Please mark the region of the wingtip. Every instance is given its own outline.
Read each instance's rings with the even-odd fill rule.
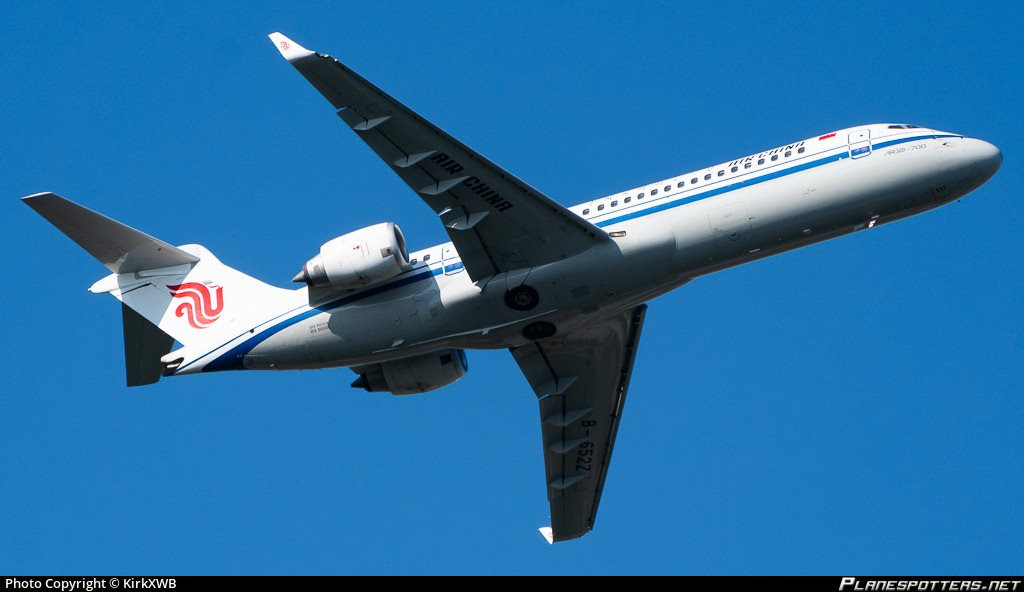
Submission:
[[[51,196],[56,196],[56,194],[49,192],[41,192],[39,193],[33,194],[21,197],[20,199],[23,201],[27,201],[46,197]]]
[[[67,202],[67,200],[56,194],[51,192],[43,192],[21,197],[20,200],[26,205],[36,211],[41,213],[41,208],[46,208],[55,203]]]
[[[553,532],[551,526],[546,526],[538,529],[540,533],[544,538],[549,545],[553,544]]]
[[[268,36],[274,44],[283,57],[290,62],[292,62],[301,58],[314,54],[314,52],[305,48],[279,32],[274,32],[268,35]]]

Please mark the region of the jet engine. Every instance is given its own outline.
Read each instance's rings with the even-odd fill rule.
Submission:
[[[409,259],[405,239],[397,224],[386,222],[371,226],[340,236],[322,245],[319,253],[304,264],[301,271],[293,278],[293,282],[303,282],[312,287],[331,287],[338,290],[353,289],[382,282],[409,269]]]
[[[468,366],[464,350],[458,349],[445,349],[437,352],[375,364],[352,368],[360,376],[352,384],[352,388],[361,388],[371,392],[390,392],[394,395],[420,394],[438,389],[454,382],[466,374]]]

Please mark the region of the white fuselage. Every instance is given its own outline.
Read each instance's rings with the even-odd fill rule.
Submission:
[[[701,275],[922,212],[955,200],[981,185],[997,170],[1001,158],[997,149],[986,142],[924,128],[876,124],[835,132],[571,207],[573,212],[609,233],[613,241],[559,262],[471,282],[450,242],[410,254],[414,267],[393,279],[359,291],[319,293],[303,287],[268,311],[267,320],[223,339],[220,344],[190,348],[176,374],[232,369],[289,369],[346,366],[393,359],[446,348],[488,349],[513,347],[524,343],[523,326],[539,320],[551,322],[561,331],[627,309],[677,287]],[[513,310],[503,302],[506,291],[526,282],[540,293],[540,305],[526,313]]]

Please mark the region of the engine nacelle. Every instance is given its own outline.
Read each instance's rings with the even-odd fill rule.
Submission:
[[[390,392],[394,395],[419,394],[435,390],[448,385],[463,377],[469,369],[464,350],[458,349],[448,349],[428,354],[360,367],[355,370],[361,375],[350,385],[355,388],[361,388],[371,392]]]
[[[382,282],[407,270],[410,266],[405,239],[399,227],[395,223],[387,222],[363,228],[336,238],[322,245],[318,254],[303,265],[302,271],[292,279],[296,282],[305,282],[308,286],[321,287],[329,286],[336,289],[353,289]]]

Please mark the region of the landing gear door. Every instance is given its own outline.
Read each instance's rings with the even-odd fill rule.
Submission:
[[[709,213],[710,230],[715,239],[715,246],[713,250],[712,260],[725,260],[747,252],[751,238],[751,227],[749,215],[744,203],[738,202],[717,208]]]
[[[739,202],[717,208],[709,213],[709,220],[712,232],[722,245],[745,244],[749,236],[751,227],[747,210],[743,202]]]
[[[850,133],[848,137],[849,153],[851,158],[855,159],[865,157],[870,155],[872,151],[872,147],[870,129],[866,128]]]
[[[464,265],[456,250],[451,245],[447,245],[442,248],[442,259],[443,271],[445,275],[453,275],[458,273],[464,271]]]

